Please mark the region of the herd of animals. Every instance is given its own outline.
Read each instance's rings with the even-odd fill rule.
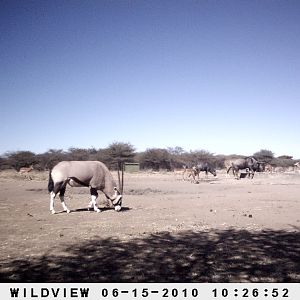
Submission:
[[[62,161],[55,166],[49,173],[48,188],[50,195],[50,212],[55,215],[54,205],[54,201],[58,193],[64,211],[70,212],[65,203],[64,196],[67,185],[74,187],[88,187],[90,190],[91,200],[87,208],[92,208],[97,212],[101,212],[97,205],[98,191],[103,192],[107,199],[109,205],[117,211],[121,211],[123,192],[123,169],[122,172],[122,181],[120,178],[120,172],[118,171],[119,186],[117,185],[110,171],[104,163],[97,161]],[[240,179],[242,174],[250,178],[254,177],[255,172],[261,172],[266,171],[268,166],[265,162],[259,161],[253,157],[248,157],[225,161],[226,172],[227,176],[231,170],[236,179]],[[182,174],[183,179],[192,177],[194,182],[199,182],[199,176],[200,172],[205,172],[206,176],[210,173],[214,176],[217,176],[216,169],[210,162],[201,162],[191,168],[184,166]],[[33,165],[28,168],[21,168],[19,173],[30,173],[33,169]],[[300,169],[300,162],[294,164],[295,169]],[[198,181],[195,180],[197,176]]]
[[[247,157],[245,158],[241,158],[233,160],[225,160],[224,164],[226,171],[226,175],[229,176],[230,170],[236,179],[239,179],[243,177],[248,177],[253,179],[255,172],[268,172],[270,173],[274,171],[274,167],[266,162],[260,161],[253,157]],[[184,165],[181,170],[183,180],[188,180],[192,178],[192,182],[199,182],[199,175],[201,171],[205,172],[207,178],[209,172],[214,176],[217,176],[216,169],[212,163],[206,162],[202,162],[190,168]],[[300,169],[300,162],[294,163],[294,169]]]

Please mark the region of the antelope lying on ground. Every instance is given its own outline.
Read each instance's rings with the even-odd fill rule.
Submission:
[[[62,161],[55,166],[49,173],[48,191],[50,192],[50,210],[53,214],[55,213],[54,206],[54,200],[58,192],[64,212],[65,210],[68,214],[70,211],[64,201],[64,196],[67,184],[73,187],[90,187],[91,200],[89,204],[89,208],[93,207],[95,212],[100,212],[96,202],[98,195],[97,191],[99,190],[103,192],[108,200],[113,204],[116,211],[121,211],[123,186],[119,183],[121,191],[118,190],[116,183],[106,165],[98,161]],[[121,182],[123,183],[123,177]]]
[[[20,168],[19,173],[22,174],[31,172],[34,168],[33,169],[33,165],[29,166],[31,167],[24,167]]]
[[[275,169],[271,164],[266,164],[264,170],[266,173],[273,173]]]
[[[24,167],[20,168],[18,173],[23,175],[20,176],[24,176],[26,179],[31,180],[32,180],[32,178],[29,173],[34,169],[33,165],[29,166],[31,167]]]

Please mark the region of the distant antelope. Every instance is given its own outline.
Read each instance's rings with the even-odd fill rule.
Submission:
[[[32,180],[31,176],[27,173],[31,172],[34,168],[32,164],[30,167],[24,167],[20,168],[19,173],[20,174],[24,174],[26,179]]]
[[[235,160],[225,160],[224,162],[224,166],[226,170],[226,177],[230,177],[229,175],[229,171],[232,170],[233,177],[234,175],[235,177],[235,172],[233,168],[232,167],[232,162]]]
[[[184,179],[184,175],[186,171],[186,166],[184,165],[183,164],[182,168],[175,168],[174,167],[173,172],[175,176],[177,175],[181,175],[183,181]]]
[[[182,176],[183,180],[189,180],[190,178],[191,175],[193,177],[194,172],[195,174],[195,170],[192,168],[188,168],[188,167],[184,165],[183,167],[183,171]]]
[[[34,168],[32,164],[30,167],[24,167],[20,168],[19,173],[22,174],[31,172]]]
[[[268,163],[268,164],[265,165],[264,171],[267,173],[273,173],[275,169],[272,165]]]

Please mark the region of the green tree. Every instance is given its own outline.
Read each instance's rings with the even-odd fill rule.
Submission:
[[[87,160],[91,160],[92,156],[96,154],[97,151],[93,148],[89,149],[75,148],[69,148],[68,151],[68,156],[70,160],[77,160],[82,161]]]
[[[171,158],[170,153],[165,149],[154,148],[150,149],[147,149],[140,157],[140,162],[142,169],[149,168],[159,172],[160,169],[164,169],[171,170]]]
[[[209,152],[210,151],[204,150],[198,150],[194,151],[190,151],[190,160],[193,165],[195,165],[200,162],[205,162],[214,163],[215,161],[215,159],[214,154]]]
[[[110,144],[108,148],[106,150],[107,159],[109,164],[111,168],[121,168],[121,165],[125,162],[133,162],[134,160],[135,152],[135,148],[129,143],[117,142],[113,142],[115,143]]]
[[[0,170],[10,169],[11,167],[7,157],[5,157],[1,156],[0,159]]]
[[[65,160],[71,160],[68,156],[68,154],[61,149],[57,150],[55,149],[51,149],[46,152],[37,156],[38,162],[38,166],[37,168],[41,170],[46,170],[51,169],[59,162]]]
[[[36,154],[30,151],[19,151],[15,152],[12,152],[8,153],[5,155],[7,159],[8,165],[12,168],[16,169],[18,172],[21,167],[27,167],[36,163],[37,163],[37,159]]]
[[[295,161],[293,160],[293,156],[286,155],[282,155],[275,158],[273,159],[271,163],[274,165],[281,167],[287,168],[288,167],[292,167],[294,165]]]
[[[257,160],[262,161],[268,163],[270,163],[274,158],[274,153],[272,151],[263,149],[259,151],[254,153],[253,155]]]
[[[173,148],[172,147],[168,147],[167,150],[170,156],[170,161],[171,167],[172,169],[176,168],[180,168],[184,165],[186,165],[185,158],[185,150],[181,147],[177,146]]]

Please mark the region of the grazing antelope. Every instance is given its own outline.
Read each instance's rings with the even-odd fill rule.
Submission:
[[[226,170],[226,177],[229,177],[229,173],[230,169],[231,169],[234,176],[235,176],[234,169],[232,169],[232,162],[235,160],[225,160],[224,162],[224,166]]]
[[[175,176],[180,175],[181,175],[183,181],[184,179],[184,175],[186,171],[186,166],[184,165],[183,164],[182,168],[175,168],[174,167],[173,172]]]
[[[213,176],[217,176],[216,170],[215,167],[211,164],[207,162],[200,162],[200,163],[193,167],[193,172],[190,173],[189,176],[192,176],[194,181],[196,176],[198,177],[198,182],[199,180],[199,175],[201,171],[204,171],[206,175],[207,178],[208,176],[208,172],[212,174]]]
[[[99,190],[103,192],[108,200],[112,203],[116,211],[120,211],[122,203],[123,181],[123,171],[122,174],[122,185],[119,179],[119,190],[110,172],[104,163],[97,161],[62,161],[55,166],[49,173],[48,190],[50,194],[50,211],[55,215],[54,204],[54,200],[58,192],[64,212],[70,213],[70,211],[67,207],[64,201],[64,196],[67,184],[73,187],[90,187],[91,200],[88,206],[90,208],[93,206],[95,212],[100,212],[96,202],[98,195],[97,191]]]
[[[190,180],[188,179],[192,176],[193,178],[193,174],[195,173],[195,170],[192,168],[188,168],[187,166],[184,166],[182,176],[183,180]]]

